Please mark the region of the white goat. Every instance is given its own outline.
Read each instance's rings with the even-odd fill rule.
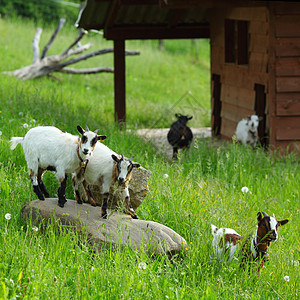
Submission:
[[[50,197],[48,192],[42,180],[42,177],[46,170],[55,171],[56,177],[60,184],[58,191],[58,205],[63,208],[66,201],[65,192],[67,174],[77,172],[86,165],[85,161],[92,153],[96,144],[97,140],[106,138],[107,136],[97,135],[97,130],[91,133],[87,126],[85,132],[78,124],[77,129],[81,136],[81,138],[62,131],[55,127],[49,126],[41,126],[30,129],[24,137],[12,137],[10,141],[12,151],[19,143],[22,145],[34,191],[40,200]]]
[[[103,201],[101,211],[101,215],[103,218],[107,218],[107,205],[109,194],[115,183],[118,182],[118,187],[122,190],[125,201],[126,207],[132,218],[137,218],[136,214],[131,205],[130,201],[130,197],[128,189],[129,182],[131,178],[133,168],[139,168],[140,164],[132,162],[132,158],[128,159],[122,155],[120,156],[109,148],[103,144],[98,142],[94,150],[93,155],[89,160],[85,170],[82,170],[73,175],[72,180],[76,199],[79,204],[82,203],[78,189],[79,183],[82,183],[84,188],[85,193],[91,205],[96,206],[96,204],[88,185],[98,185],[101,189],[103,196]]]
[[[238,141],[244,144],[250,144],[250,145],[255,147],[257,145],[258,141],[258,131],[259,121],[261,121],[263,117],[259,117],[256,115],[251,115],[246,118],[242,119],[237,125],[236,131],[235,133]]]
[[[215,257],[219,260],[223,259],[225,254],[229,264],[234,257],[238,247],[241,247],[242,253],[241,251],[242,259],[241,264],[245,267],[246,264],[251,261],[255,261],[259,262],[259,266],[258,271],[260,271],[268,257],[267,249],[272,241],[276,241],[278,237],[277,228],[286,224],[289,220],[276,220],[275,215],[269,216],[264,212],[257,212],[257,221],[258,221],[256,234],[252,236],[251,235],[246,238],[245,239],[234,230],[229,228],[218,228],[212,224],[211,227],[213,238],[212,244]]]

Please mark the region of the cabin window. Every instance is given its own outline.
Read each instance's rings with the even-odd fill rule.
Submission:
[[[225,62],[228,63],[235,63],[236,58],[235,57],[235,39],[236,41],[235,34],[235,22],[234,20],[226,19],[225,22]]]
[[[248,43],[249,39],[248,30],[248,21],[238,21],[237,24],[237,33],[238,37],[237,41],[238,43],[237,47],[238,51],[238,58],[237,56],[238,61],[237,62],[239,65],[244,64],[248,64]]]
[[[248,56],[249,58],[248,51],[249,41],[248,26],[249,22],[247,21],[225,19],[225,63],[232,63],[240,65],[248,65]]]

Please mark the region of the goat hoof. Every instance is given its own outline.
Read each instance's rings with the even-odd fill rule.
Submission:
[[[58,202],[58,206],[59,206],[63,208],[64,207],[64,203],[62,203]]]
[[[107,214],[102,214],[102,218],[105,219],[107,219]]]
[[[76,202],[81,205],[83,203],[80,199],[79,201]]]
[[[90,204],[94,207],[96,207],[98,205],[95,203]]]
[[[138,219],[137,215],[135,215],[131,217],[134,219]]]

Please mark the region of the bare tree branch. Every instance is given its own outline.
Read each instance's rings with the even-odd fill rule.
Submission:
[[[36,32],[34,37],[32,47],[33,45],[33,64],[39,61],[39,45],[40,37],[42,32],[42,28],[37,28]]]
[[[83,69],[65,68],[61,69],[59,72],[71,74],[93,74],[106,72],[107,73],[112,73],[115,71],[111,68],[107,67],[103,68],[93,68]]]
[[[80,32],[80,33],[77,39],[63,52],[62,55],[66,55],[69,51],[72,48],[80,41],[87,32],[86,31],[82,29]]]
[[[44,48],[41,56],[41,60],[45,57],[53,42],[59,32],[63,26],[66,20],[67,19],[61,18],[57,27],[50,39],[46,46]]]
[[[113,73],[114,71],[112,68],[106,67],[80,69],[66,68],[66,66],[82,61],[95,56],[114,52],[114,48],[110,48],[98,50],[67,60],[70,56],[80,54],[88,49],[93,45],[89,43],[76,48],[72,49],[82,38],[85,35],[86,31],[81,31],[79,35],[75,40],[63,53],[46,57],[48,51],[57,35],[65,23],[65,19],[61,18],[59,23],[56,29],[48,43],[44,48],[40,59],[38,58],[39,54],[39,42],[42,30],[41,28],[37,28],[33,42],[33,64],[13,71],[3,72],[5,74],[11,75],[24,80],[32,79],[44,76],[55,77],[50,73],[55,72],[59,72],[73,74],[93,74],[105,72],[108,73]],[[130,51],[126,50],[124,55],[137,55],[141,53],[137,51]]]

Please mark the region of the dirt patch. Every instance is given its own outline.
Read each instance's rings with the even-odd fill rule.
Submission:
[[[169,128],[163,128],[159,129],[141,129],[134,131],[137,135],[142,137],[147,141],[151,143],[157,148],[159,152],[164,154],[169,160],[170,158],[171,160],[173,151],[171,146],[168,142],[167,138],[167,134],[169,130]],[[191,128],[191,129],[193,133],[194,139],[206,138],[210,138],[212,137],[211,132],[211,128],[209,127],[205,127],[203,128]]]

